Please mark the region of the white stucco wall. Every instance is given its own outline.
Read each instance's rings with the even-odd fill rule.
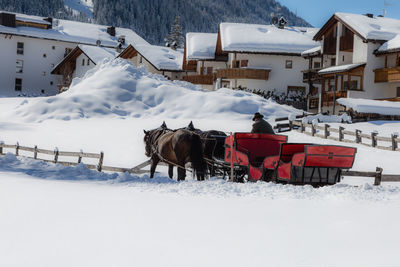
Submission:
[[[353,55],[353,59],[352,63],[360,63],[367,62],[368,48],[368,44],[363,42],[363,41],[359,36],[355,35],[354,36]]]
[[[74,78],[78,77],[81,78],[85,75],[87,71],[95,67],[95,65],[85,54],[81,54],[76,60],[76,68],[74,72],[73,77]],[[84,65],[82,65],[82,60],[84,60]],[[90,62],[88,66],[88,61]]]
[[[44,95],[53,95],[58,93],[58,84],[61,77],[57,75],[50,74],[53,68],[64,58],[65,48],[74,48],[77,44],[55,41],[38,39],[34,38],[15,36],[5,38],[5,34],[0,34],[0,69],[0,96],[7,96],[28,95],[26,96],[43,95],[41,90],[44,90]],[[23,60],[23,73],[16,73],[16,60]],[[15,91],[15,78],[22,78],[22,91]],[[24,55],[17,54],[17,42],[24,42]],[[46,53],[46,57],[42,56]]]
[[[267,55],[259,54],[252,54],[238,53],[236,56],[236,60],[248,60],[248,67],[271,69],[269,75],[269,80],[238,79],[236,80],[230,80],[230,86],[235,87],[241,86],[250,89],[273,91],[286,93],[288,86],[306,87],[306,92],[308,92],[308,85],[303,82],[303,75],[302,70],[308,69],[308,61],[300,56]],[[292,68],[288,70],[285,66],[287,60],[292,60]],[[234,54],[230,52],[228,61],[231,65],[232,60],[234,60]]]

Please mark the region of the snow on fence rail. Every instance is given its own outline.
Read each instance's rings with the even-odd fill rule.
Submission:
[[[362,131],[357,129],[354,131],[345,130],[345,128],[340,126],[339,128],[332,128],[328,123],[322,126],[311,124],[306,124],[301,121],[289,121],[289,128],[292,129],[296,126],[298,126],[300,132],[313,136],[320,137],[320,138],[329,139],[342,142],[359,144],[384,150],[400,151],[398,144],[400,141],[398,134],[392,134],[391,137],[386,137],[378,136],[378,132],[371,132],[370,134],[366,134],[362,133]],[[391,146],[384,146],[378,145],[378,141],[383,142],[387,142],[391,144]],[[345,135],[354,137],[354,140],[345,139]],[[331,133],[337,133],[338,137],[331,136]],[[317,130],[323,131],[323,134],[318,134]],[[309,133],[305,130],[310,127],[311,131]],[[363,143],[366,138],[370,141],[367,143]]]
[[[20,156],[20,151],[32,152],[34,156],[24,156],[26,157],[38,160],[60,164],[66,166],[76,166],[82,163],[82,159],[84,158],[99,159],[98,164],[91,164],[83,163],[89,169],[100,171],[122,172],[126,172],[138,174],[148,172],[140,169],[150,164],[150,161],[146,161],[138,165],[133,168],[124,168],[108,166],[103,165],[104,156],[104,152],[97,153],[75,152],[70,152],[60,151],[56,148],[53,150],[41,149],[36,146],[32,148],[33,147],[22,146],[18,143],[14,145],[11,145],[0,142],[0,155],[4,155],[4,149],[10,149],[14,152],[16,156]],[[62,156],[67,157],[77,157],[77,162],[64,161],[60,161],[58,158]],[[53,156],[51,160],[37,157],[39,154],[43,154]]]

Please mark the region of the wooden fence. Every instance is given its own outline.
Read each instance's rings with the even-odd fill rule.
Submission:
[[[104,156],[104,152],[97,153],[75,152],[68,152],[60,151],[56,148],[53,150],[41,149],[36,146],[32,148],[33,147],[22,146],[18,143],[14,145],[5,144],[2,142],[0,142],[0,155],[4,155],[5,153],[4,149],[12,150],[7,152],[13,152],[17,156],[19,156],[21,151],[32,152],[32,156],[25,156],[37,160],[42,160],[46,162],[50,162],[60,164],[66,166],[76,166],[82,163],[82,159],[87,158],[98,159],[98,164],[91,164],[83,163],[89,169],[100,171],[121,172],[127,172],[136,174],[140,174],[149,172],[141,169],[150,164],[150,160],[144,162],[138,165],[133,168],[126,168],[107,166],[103,166]],[[73,162],[69,161],[60,161],[58,157],[75,157],[76,161]],[[51,160],[42,158],[39,158],[40,154],[49,155],[53,158]]]
[[[332,128],[329,124],[324,124],[324,126],[315,126],[312,124],[305,124],[301,121],[291,121],[288,125],[291,130],[296,126],[299,127],[299,131],[306,134],[326,139],[349,143],[360,144],[367,146],[385,150],[400,151],[398,144],[400,141],[398,134],[393,134],[389,137],[378,136],[378,133],[374,132],[367,134],[362,133],[362,131],[357,129],[354,131],[347,130],[343,127],[336,128]],[[392,144],[389,146],[382,146],[377,142],[386,142]],[[338,137],[331,136],[331,133],[337,133]],[[352,136],[354,139],[346,139],[345,136]],[[307,128],[311,128],[310,132],[306,132]],[[322,131],[322,134],[316,132],[318,130]],[[368,139],[368,142],[362,142]]]

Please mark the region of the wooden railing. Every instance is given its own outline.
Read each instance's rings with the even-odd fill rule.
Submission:
[[[339,98],[346,98],[347,96],[347,91],[326,91],[328,92],[324,92],[322,98],[322,105],[325,106],[332,105],[334,101],[334,99],[336,100]],[[336,94],[335,96],[334,98],[334,94]]]
[[[217,78],[236,79],[251,79],[264,80],[268,80],[269,76],[270,70],[261,69],[239,68],[230,68],[232,69],[227,69],[217,70],[216,76]]]
[[[386,68],[376,69],[374,70],[375,74],[375,83],[384,82],[400,82],[400,67],[393,67],[391,68]]]
[[[313,69],[303,70],[303,81],[304,83],[308,83],[310,79],[313,83],[320,83],[321,81],[321,77],[318,73],[319,69],[320,70],[322,69],[320,68],[316,69]]]
[[[183,79],[188,82],[195,84],[201,84],[212,85],[214,81],[214,75],[210,74],[206,74],[208,75],[197,75],[185,76]]]

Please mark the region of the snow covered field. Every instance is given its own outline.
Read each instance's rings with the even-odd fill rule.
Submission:
[[[371,179],[347,178],[338,185],[316,189],[309,186],[288,186],[265,183],[232,184],[216,178],[203,182],[189,180],[179,183],[168,178],[161,167],[155,179],[149,179],[147,175],[136,176],[89,171],[84,166],[66,167],[16,157],[10,154],[0,158],[0,266],[278,266],[398,266],[399,229],[400,187],[396,182],[373,188]],[[101,64],[68,91],[60,95],[46,98],[0,98],[0,139],[6,142],[51,149],[57,146],[60,150],[69,151],[105,152],[105,165],[131,167],[145,160],[142,130],[156,128],[165,120],[170,128],[184,127],[192,120],[197,128],[230,131],[248,131],[251,127],[251,115],[258,110],[272,123],[274,118],[302,112],[289,107],[279,105],[248,93],[225,89],[215,92],[203,92],[197,87],[181,82],[172,82],[120,61]],[[377,150],[359,145],[354,169],[368,171],[382,166],[385,173],[399,173],[400,152]],[[400,122],[358,123],[358,129],[392,133],[400,126]],[[289,142],[338,143],[334,141],[311,137],[295,132],[289,134]]]

